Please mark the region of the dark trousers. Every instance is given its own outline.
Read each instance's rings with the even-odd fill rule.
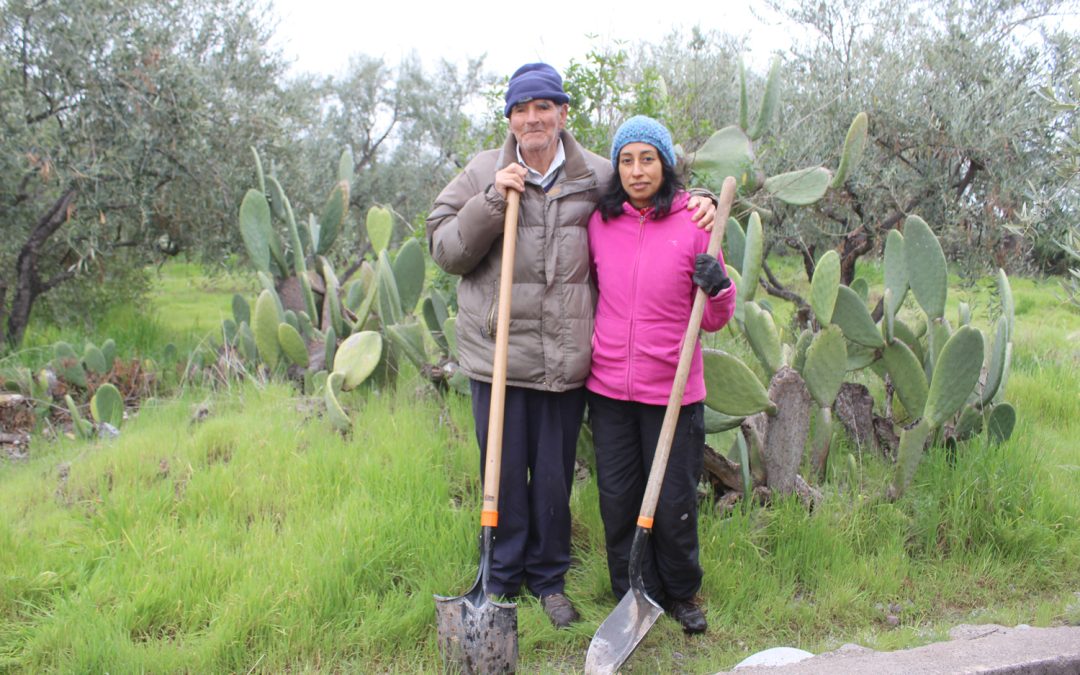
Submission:
[[[604,524],[609,572],[613,592],[620,599],[630,588],[629,571],[630,551],[666,407],[612,399],[589,392],[589,418],[594,440],[601,516]],[[697,524],[697,487],[703,464],[704,440],[703,403],[694,403],[681,409],[642,567],[646,593],[659,602],[691,599],[700,588],[703,572],[700,566]]]
[[[585,406],[584,388],[565,392],[548,392],[508,386],[506,392],[498,514],[488,588],[491,592],[508,597],[516,596],[523,582],[532,594],[539,596],[563,592],[565,575],[570,565],[570,499],[577,442]],[[481,453],[481,475],[483,480],[485,466],[491,391],[491,384],[472,380],[471,387],[476,433]]]

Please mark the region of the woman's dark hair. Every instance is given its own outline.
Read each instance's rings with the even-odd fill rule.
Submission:
[[[653,204],[655,217],[660,218],[665,217],[670,211],[672,203],[677,193],[683,189],[683,185],[673,166],[667,163],[661,153],[656,153],[662,167],[662,184],[653,198]],[[620,174],[617,167],[606,189],[597,206],[602,218],[605,222],[622,213],[623,204],[630,199],[622,185]]]

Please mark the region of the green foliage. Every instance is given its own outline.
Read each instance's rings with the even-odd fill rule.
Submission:
[[[268,92],[279,91],[276,80],[286,65],[277,53],[266,47],[273,22],[250,4],[204,0],[166,6],[140,0],[90,4],[62,0],[48,3],[6,2],[0,24],[0,101],[4,130],[0,137],[0,192],[5,230],[0,247],[0,286],[9,290],[0,300],[0,314],[8,346],[20,346],[33,313],[36,320],[77,321],[92,326],[112,306],[123,304],[147,290],[144,267],[185,249],[222,256],[232,249],[232,237],[223,237],[219,225],[235,207],[230,201],[246,178],[246,148],[257,128],[273,137],[288,123],[281,115],[266,115]]]
[[[813,430],[803,450],[817,474],[825,477],[833,427],[830,409],[848,373],[868,368],[890,384],[903,408],[887,400],[880,406],[893,416],[872,421],[873,426],[888,425],[900,436],[896,468],[887,494],[897,499],[909,485],[929,440],[969,441],[982,425],[976,418],[989,414],[1006,375],[1009,350],[1007,307],[1012,302],[1011,288],[1004,274],[999,275],[999,293],[1003,307],[986,379],[980,383],[984,354],[984,336],[969,320],[954,333],[946,320],[932,316],[944,312],[946,270],[943,259],[934,261],[941,248],[923,221],[912,215],[908,222],[908,236],[891,235],[887,244],[881,318],[876,321],[865,304],[871,293],[868,281],[859,277],[860,292],[839,284],[839,256],[832,250],[821,257],[810,285],[811,306],[817,319],[801,331],[794,345],[781,343],[771,316],[751,300],[735,318],[741,333],[774,385],[787,365],[794,368],[802,380],[784,375],[774,394],[783,398],[793,385],[784,382],[802,382],[807,394],[773,400],[747,366],[729,352],[705,352],[706,406],[732,417],[769,413],[744,430],[751,463],[755,462],[753,449],[774,433],[781,439],[794,432],[781,425],[810,417],[809,399],[817,403]],[[929,278],[914,284],[924,312],[925,343],[894,313],[899,306],[892,293],[904,297],[907,281],[920,273]],[[748,239],[743,261],[744,270],[762,266],[760,250],[752,250]],[[757,482],[769,486],[764,464],[749,467]],[[1001,432],[1012,432],[1007,412],[1002,412]],[[777,417],[774,411],[782,406],[788,415]],[[913,419],[917,425],[897,428]],[[746,383],[745,392],[732,383]],[[733,394],[741,401],[727,400]]]

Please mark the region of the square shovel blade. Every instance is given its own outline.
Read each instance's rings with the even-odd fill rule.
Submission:
[[[466,674],[510,673],[515,672],[518,654],[516,604],[497,602],[482,594],[477,605],[469,596],[447,597],[435,595],[438,643],[444,666],[454,671]]]

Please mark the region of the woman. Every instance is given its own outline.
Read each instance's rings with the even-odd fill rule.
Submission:
[[[724,272],[723,262],[705,253],[710,234],[693,223],[684,209],[688,196],[675,172],[675,153],[669,131],[649,117],[637,116],[626,121],[616,133],[610,156],[616,171],[588,226],[592,264],[599,291],[595,320],[591,373],[586,383],[596,458],[598,484],[612,590],[619,599],[629,590],[629,559],[637,518],[675,374],[681,341],[688,323],[695,292],[699,286],[709,295],[702,321],[702,330],[717,331],[725,325],[735,309],[735,288]],[[705,392],[700,344],[695,351],[643,567],[646,590],[689,633],[702,633],[708,624],[695,598],[703,580],[698,551],[696,489],[702,465],[704,441],[703,402]]]

